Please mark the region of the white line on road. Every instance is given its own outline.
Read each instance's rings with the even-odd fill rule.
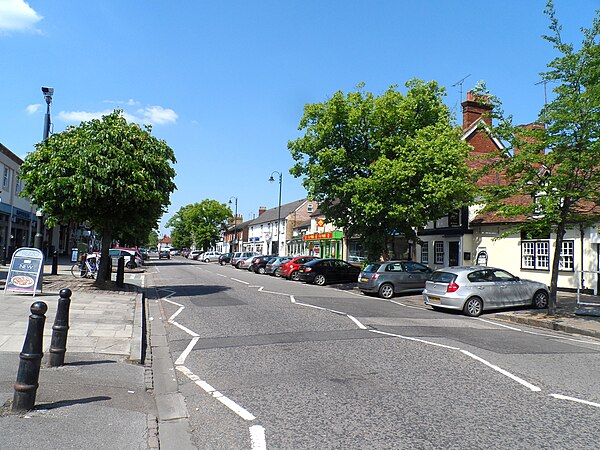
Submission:
[[[237,279],[232,277],[231,280],[247,285],[251,284],[247,282],[242,280]]]
[[[228,277],[227,275],[219,274],[221,273],[216,273],[216,275],[221,277],[228,278]]]
[[[192,336],[193,337],[199,337],[199,335],[190,330],[184,326],[175,321],[173,321],[169,323],[171,323],[179,328],[183,331]]]
[[[265,450],[266,448],[265,431],[263,427],[259,425],[254,425],[250,427],[251,441],[251,448],[254,450]]]
[[[494,365],[487,361],[465,350],[459,350],[464,354],[480,362],[519,383],[528,388],[532,391],[537,392],[541,391],[541,389],[533,384],[529,383],[513,374],[499,367]]]
[[[368,328],[364,325],[354,317],[350,315],[347,315],[347,317],[355,323],[361,329],[366,329]]]
[[[244,408],[218,391],[208,383],[197,376],[186,367],[184,366],[177,366],[176,368],[202,389],[216,399],[244,420],[251,421],[255,420],[257,418]]]
[[[174,320],[177,315],[178,315],[185,309],[182,305],[168,320],[169,323],[173,323]]]
[[[551,394],[549,395],[557,399],[567,400],[592,406],[599,408],[600,408],[600,404],[576,398],[563,395],[559,394]]]
[[[375,330],[368,330],[374,333],[386,335],[403,339],[411,341],[419,342],[443,348],[454,350],[460,350],[459,348],[442,344],[437,343],[421,339],[410,337],[392,333]]]
[[[184,364],[187,357],[192,350],[195,345],[198,341],[200,337],[194,337],[188,345],[186,349],[184,351],[178,358],[175,362],[176,365],[182,365]]]

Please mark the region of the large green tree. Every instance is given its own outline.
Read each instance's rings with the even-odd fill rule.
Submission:
[[[52,226],[59,222],[87,222],[102,235],[101,259],[108,261],[110,247],[113,237],[131,234],[146,236],[154,227],[170,202],[170,194],[176,189],[173,180],[175,172],[171,164],[176,162],[174,152],[164,141],[151,136],[151,127],[128,123],[119,110],[105,116],[67,128],[64,132],[55,134],[37,145],[35,150],[27,156],[20,169],[20,176],[26,183],[22,194],[28,197],[43,210],[48,225]],[[102,264],[96,284],[101,284],[108,274],[108,264]]]
[[[551,273],[549,314],[554,315],[556,311],[556,297],[562,245],[566,231],[570,228],[588,225],[598,219],[600,200],[600,19],[597,14],[590,29],[583,29],[583,40],[579,49],[563,41],[553,2],[549,0],[545,11],[550,21],[550,35],[543,37],[552,44],[558,55],[548,66],[548,70],[542,74],[543,80],[553,86],[553,98],[541,111],[538,120],[541,126],[528,129],[513,126],[511,119],[502,117],[501,108],[494,108],[499,120],[494,132],[507,144],[505,149],[488,168],[503,174],[506,183],[501,186],[491,186],[485,189],[486,209],[507,217],[526,217],[528,222],[522,222],[514,229],[541,233],[556,233],[555,246],[551,260]]]
[[[226,225],[227,219],[232,217],[231,209],[225,204],[220,203],[215,200],[206,199],[198,203],[191,204],[181,207],[177,213],[167,222],[166,226],[172,229],[171,236],[173,240],[173,245],[178,248],[188,248],[194,245],[198,249],[202,249],[206,250],[213,246],[219,238],[222,230]]]
[[[361,84],[356,92],[345,94],[339,90],[326,102],[306,105],[299,127],[305,135],[287,144],[296,163],[290,172],[297,177],[305,177],[303,183],[309,195],[320,203],[320,208],[326,216],[350,235],[364,236],[370,257],[387,256],[387,241],[391,235],[398,234],[409,239],[414,238],[416,229],[468,203],[473,196],[467,163],[469,148],[461,139],[461,131],[453,123],[449,110],[443,102],[444,90],[434,81],[413,80],[406,83],[407,91],[404,95],[393,86],[379,96],[364,91]]]

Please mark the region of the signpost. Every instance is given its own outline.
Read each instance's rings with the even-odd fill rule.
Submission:
[[[34,297],[38,288],[42,291],[42,285],[44,261],[44,257],[41,250],[33,248],[19,248],[14,253],[12,257],[10,266],[5,285],[5,293],[10,290],[14,291],[32,293]]]

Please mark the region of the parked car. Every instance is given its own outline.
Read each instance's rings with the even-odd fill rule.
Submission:
[[[204,253],[198,258],[198,259],[205,262],[205,263],[218,261],[221,254],[220,252],[214,251],[208,251]]]
[[[202,252],[198,250],[192,250],[194,251],[190,251],[187,255],[187,258],[190,259],[197,260],[198,258],[198,257]]]
[[[236,252],[232,257],[230,263],[238,268],[239,268],[237,265],[240,260],[249,258],[249,257],[253,256],[257,256],[259,254],[256,252]]]
[[[150,257],[148,249],[144,248],[140,248],[139,251],[141,255],[143,260],[145,261],[150,259]]]
[[[158,255],[159,259],[170,259],[170,251],[165,249],[161,249],[160,251],[159,249]]]
[[[260,274],[264,274],[266,270],[266,266],[269,261],[277,259],[272,255],[261,255],[254,258],[251,264],[250,270],[254,271],[256,273]]]
[[[220,255],[218,261],[220,265],[224,265],[230,263],[232,257],[234,253],[233,253],[229,252],[231,253],[224,253]]]
[[[297,257],[294,257],[288,261],[281,264],[279,266],[276,273],[280,276],[289,279],[296,281],[298,280],[298,270],[301,265],[318,258],[314,256],[301,256]]]
[[[171,248],[170,251],[171,256],[177,256],[181,255],[181,251],[178,249]]]
[[[325,259],[318,259],[307,262],[299,266],[298,273],[298,277],[300,281],[312,283],[321,286],[330,283],[355,282],[360,272],[360,268],[340,259],[330,258]]]
[[[265,273],[270,275],[279,276],[281,276],[280,275],[276,273],[277,268],[283,263],[291,260],[291,257],[275,257],[270,260],[267,263],[265,267]]]
[[[434,271],[426,284],[423,293],[425,304],[431,306],[434,310],[447,309],[462,310],[465,315],[474,317],[478,316],[485,310],[521,305],[531,305],[537,308],[544,308],[548,307],[549,292],[548,287],[542,283],[517,277],[502,269],[483,266],[472,266],[470,267],[450,267]]]
[[[143,265],[143,260],[140,254],[134,249],[114,248],[109,250],[109,256],[111,257],[113,268],[116,268],[118,264],[118,260],[122,255],[124,258],[125,267],[129,269],[134,269],[138,267]]]
[[[237,262],[235,267],[239,269],[251,270],[252,261],[258,257],[254,255],[244,259],[241,259]]]
[[[425,287],[425,283],[431,274],[433,270],[422,264],[412,261],[387,261],[368,264],[360,273],[358,280],[358,287],[363,293],[370,294],[377,294],[381,297],[387,299],[392,298],[395,294],[405,292],[416,291],[421,292]]]

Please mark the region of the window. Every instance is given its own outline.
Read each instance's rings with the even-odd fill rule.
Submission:
[[[434,263],[437,264],[444,264],[444,242],[439,241],[434,243]]]
[[[549,241],[523,241],[521,246],[522,254],[522,268],[526,269],[549,270]]]
[[[5,166],[4,167],[3,187],[5,188],[8,188],[10,183],[10,175],[9,168]]]
[[[429,247],[428,242],[423,242],[421,245],[421,261],[424,265],[429,263]]]
[[[307,212],[312,213],[313,211],[313,204],[311,203],[309,203],[307,207]]]
[[[16,181],[15,194],[19,194],[22,190],[21,180],[18,177]]]
[[[559,263],[559,270],[570,271],[574,271],[574,241],[563,241],[561,251]]]

